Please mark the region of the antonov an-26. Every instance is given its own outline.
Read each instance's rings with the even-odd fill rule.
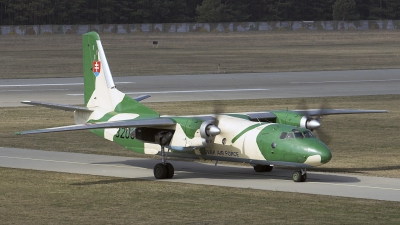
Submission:
[[[237,113],[223,113],[208,115],[176,116],[163,116],[139,102],[150,96],[140,96],[134,99],[121,92],[115,86],[98,33],[90,32],[83,35],[84,106],[77,106],[31,101],[23,101],[22,103],[64,110],[73,111],[76,125],[19,132],[17,134],[28,134],[82,130],[88,130],[101,137],[119,144],[132,151],[146,154],[161,155],[161,162],[154,166],[154,176],[158,179],[171,179],[174,175],[174,167],[166,161],[168,154],[185,157],[200,158],[208,160],[238,162],[247,163],[253,166],[256,172],[270,172],[275,165],[296,168],[292,176],[294,182],[304,182],[307,178],[306,169],[322,165],[329,162],[333,156],[327,146],[313,134],[312,130],[316,129],[320,126],[320,122],[311,116],[317,116],[337,114],[370,113],[387,112],[383,110],[358,110],[338,109],[290,110],[259,112]]]

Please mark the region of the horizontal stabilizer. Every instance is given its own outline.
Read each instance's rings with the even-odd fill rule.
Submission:
[[[69,111],[83,111],[90,112],[94,111],[86,107],[77,106],[60,104],[54,103],[41,102],[33,101],[22,101],[21,103],[30,105],[39,106],[55,109]]]
[[[152,119],[144,119],[132,120],[112,121],[108,122],[90,123],[80,124],[76,125],[66,126],[50,128],[35,130],[16,132],[16,134],[28,134],[47,133],[54,132],[73,131],[80,130],[101,129],[110,128],[143,127],[166,126],[170,125],[174,125],[175,123],[174,121],[168,118],[154,118]]]
[[[135,100],[139,102],[152,96],[148,95],[140,95],[142,96],[135,97],[134,100]]]

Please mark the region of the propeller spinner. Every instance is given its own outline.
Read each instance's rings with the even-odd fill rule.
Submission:
[[[308,107],[305,100],[303,98],[299,104],[299,109],[304,109],[305,111],[303,118],[301,120],[300,126],[301,126],[308,129],[312,131],[317,130],[318,130],[317,135],[323,142],[327,144],[331,141],[331,137],[322,129],[320,128],[321,126],[321,118],[322,120],[321,114],[323,114],[324,109],[329,109],[331,108],[326,100],[327,99],[324,99],[318,111],[317,116],[318,117],[314,118],[309,114]]]

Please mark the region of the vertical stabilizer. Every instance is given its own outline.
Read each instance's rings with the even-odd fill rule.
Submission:
[[[84,104],[90,108],[99,108],[120,113],[134,113],[145,116],[159,116],[159,114],[143,105],[116,89],[112,76],[99,35],[95,32],[90,32],[83,35],[83,59],[84,81]]]

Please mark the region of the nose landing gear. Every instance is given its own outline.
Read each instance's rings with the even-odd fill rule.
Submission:
[[[300,169],[302,170],[293,172],[292,177],[293,181],[296,182],[305,182],[307,179],[307,173],[306,169]]]

